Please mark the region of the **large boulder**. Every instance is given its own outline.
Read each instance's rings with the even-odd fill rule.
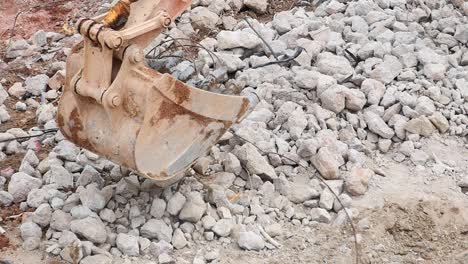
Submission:
[[[42,187],[42,180],[31,176],[23,172],[19,172],[12,175],[11,179],[8,186],[8,191],[13,197],[15,202],[25,201],[30,191],[34,189]]]

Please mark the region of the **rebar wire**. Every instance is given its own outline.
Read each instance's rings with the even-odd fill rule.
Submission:
[[[245,16],[244,19],[243,19],[254,32],[262,41],[265,44],[277,61],[279,60],[279,58],[275,52],[274,52],[272,47],[266,41],[261,35],[253,26],[248,20]]]
[[[311,176],[317,179],[327,187],[327,188],[333,195],[341,205],[352,229],[354,239],[354,243],[356,255],[356,264],[359,264],[361,259],[359,246],[357,236],[357,230],[354,224],[350,215],[341,199],[321,176],[315,174]],[[309,168],[290,158],[278,153],[265,151],[252,142],[243,137],[239,135],[231,128],[230,130],[234,136],[243,141],[252,145],[259,151],[265,155],[277,155],[284,159],[285,159],[303,168],[308,172]]]
[[[162,41],[145,54],[145,58],[149,60],[155,60],[172,57],[177,58],[185,58],[188,56],[171,55],[173,54],[164,55],[167,53],[173,51],[173,48],[169,47],[160,52],[156,55],[157,48],[159,47],[163,48],[162,45],[166,43],[173,42],[174,48],[183,47],[196,48],[205,50],[210,57],[212,61],[214,69],[218,66],[218,61],[222,65],[226,66],[225,64],[216,53],[210,50],[202,45],[198,43],[194,43],[192,39],[180,37],[181,38],[175,38],[164,33],[163,34],[169,37],[171,39]],[[188,41],[193,44],[187,44],[177,43],[183,40]],[[191,60],[188,60],[193,64],[196,68],[195,62]],[[216,61],[215,59],[216,56]]]
[[[20,137],[16,137],[8,139],[1,140],[0,143],[4,143],[14,141],[21,141],[21,142],[29,139],[43,136],[49,134],[57,132],[60,129],[56,128],[51,128],[53,129],[33,129],[33,131],[39,131],[43,133],[35,135]]]
[[[158,59],[173,58],[177,58],[182,59],[185,57],[181,55],[165,55],[163,56],[159,56]]]
[[[205,49],[210,57],[212,61],[214,67],[216,67],[217,63],[216,61],[220,61],[219,62],[224,65],[223,60],[222,62],[218,55],[211,51],[207,49]],[[160,53],[155,57],[148,58],[148,59],[153,60],[161,59],[163,56],[162,55],[172,50],[168,49],[166,49]],[[201,46],[196,45],[182,44],[177,45],[180,47],[187,47],[198,48]],[[183,56],[183,58],[186,58],[186,56]],[[215,56],[217,60],[214,59]]]
[[[209,55],[214,65],[216,66],[216,62],[214,59],[215,56],[218,62],[222,62],[218,55],[214,52],[210,50],[202,45],[198,43],[193,42],[191,39],[187,38],[181,38],[183,37],[178,38],[170,37],[173,39],[163,41],[157,45],[149,51],[147,53],[145,57],[147,59],[153,60],[160,59],[157,57],[163,54],[170,50],[171,49],[166,49],[158,54],[157,56],[156,53],[156,49],[166,43],[177,40],[185,40],[190,42],[193,44],[179,44],[179,46],[192,47],[196,48],[200,48],[206,51]],[[150,53],[153,53],[151,57]]]
[[[171,49],[173,48],[169,48],[161,52],[156,56],[153,55],[152,57],[146,56],[145,57],[146,59],[151,60],[159,60],[165,58],[172,57],[176,58],[177,57],[182,58],[189,61],[194,66],[192,66],[194,69],[197,75],[198,75],[198,71],[196,67],[195,61],[191,59],[186,56],[170,55],[172,54],[161,56],[173,50]],[[191,45],[173,44],[177,47],[183,47],[181,48],[188,47],[195,47]]]
[[[163,40],[149,51],[147,52],[146,57],[147,59],[151,59],[152,57],[156,57],[156,49],[159,47],[163,48],[162,47],[162,45],[166,43],[173,42],[176,40],[186,40],[193,43],[192,39],[180,37],[177,38],[171,37],[171,39],[165,40]],[[168,34],[162,33],[163,34],[166,36],[170,36]],[[153,54],[151,58],[150,53],[154,53]]]
[[[189,60],[193,65],[193,67],[197,76],[198,76],[199,73],[197,67],[195,63],[191,58],[187,58],[187,60]],[[164,34],[169,38],[172,39],[177,46],[177,42],[178,43],[180,42],[173,37],[168,34]],[[186,46],[183,46],[182,44],[178,45],[181,46],[184,50],[187,53],[185,54],[189,54],[189,51]]]
[[[268,66],[270,65],[287,63],[292,61],[296,59],[296,58],[300,56],[300,54],[305,50],[301,47],[298,47],[293,55],[284,59],[279,60],[270,62],[252,67],[252,69],[254,69]]]
[[[354,68],[358,65],[361,60],[360,60],[352,53],[347,49],[344,49],[345,53],[345,58],[347,54],[353,61],[354,62],[353,65]]]

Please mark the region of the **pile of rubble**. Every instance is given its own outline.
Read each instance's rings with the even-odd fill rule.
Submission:
[[[179,185],[159,189],[150,180],[142,178],[65,140],[60,132],[21,142],[17,140],[0,143],[0,161],[16,153],[26,153],[17,172],[10,167],[2,168],[0,175],[0,205],[7,206],[18,202],[22,211],[35,210],[20,228],[24,248],[30,250],[40,248],[69,262],[92,263],[108,263],[113,256],[147,256],[158,259],[160,263],[182,263],[182,259],[174,259],[173,252],[206,241],[218,240],[223,245],[236,244],[243,250],[272,250],[278,247],[275,237],[284,235],[283,224],[287,222],[305,227],[319,223],[342,225],[348,221],[347,215],[356,216],[359,212],[351,207],[352,197],[366,194],[369,180],[377,174],[384,175],[371,161],[373,153],[397,149],[393,159],[399,162],[408,160],[418,166],[433,166],[432,158],[421,150],[420,139],[438,133],[464,137],[468,136],[468,16],[468,4],[458,6],[446,1],[410,1],[392,0],[326,1],[313,11],[300,7],[275,14],[271,22],[261,23],[252,18],[240,19],[235,15],[238,10],[249,9],[260,14],[267,12],[268,0],[203,0],[194,2],[192,10],[184,14],[167,34],[188,44],[202,32],[214,32],[199,42],[202,47],[193,61],[187,51],[181,49],[178,56],[153,58],[149,63],[155,68],[165,67],[174,76],[194,86],[233,94],[255,92],[262,100],[248,118],[225,135],[206,157],[202,157]],[[10,121],[9,112],[36,109],[37,127],[55,129],[56,101],[64,81],[64,61],[54,61],[45,72],[4,88],[0,84],[0,124]],[[12,64],[37,58],[47,62],[53,55],[40,51],[58,48],[55,52],[67,54],[80,37],[40,31],[29,40],[14,41],[5,54]],[[33,129],[12,128],[0,134],[0,141],[41,133]],[[173,44],[162,34],[148,49],[158,55]],[[194,263],[213,262],[219,257],[217,251],[195,257]],[[55,146],[45,159],[40,160],[35,153],[44,145]],[[8,109],[3,103],[7,100],[16,100],[15,109]],[[443,175],[445,166],[433,168]]]

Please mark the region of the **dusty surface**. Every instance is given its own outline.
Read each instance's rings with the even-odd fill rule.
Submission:
[[[361,198],[355,201],[355,207],[359,208],[360,212],[354,223],[358,231],[358,238],[360,249],[361,263],[468,263],[468,197],[460,192],[456,184],[457,179],[449,174],[435,175],[429,167],[419,170],[412,164],[395,162],[391,159],[393,152],[376,158],[386,173],[386,177],[375,176],[372,180],[369,192]],[[264,253],[245,253],[229,247],[221,254],[222,263],[230,264],[239,263],[354,263],[355,253],[353,234],[349,225],[339,228],[321,224],[309,230],[290,225],[285,236],[277,240],[284,245],[282,249]],[[449,164],[465,172],[468,168],[468,150],[460,139],[445,138],[425,140],[423,149],[428,152],[435,152],[442,163]],[[195,250],[185,250],[187,254],[196,254]]]
[[[452,177],[450,172],[443,175],[435,175],[430,168],[418,168],[409,162],[399,163],[392,160],[393,152],[375,158],[386,173],[386,177],[375,176],[371,181],[371,186],[368,193],[354,202],[360,213],[354,221],[360,249],[361,263],[468,263],[468,197],[458,190],[456,177]],[[275,239],[283,245],[281,250],[266,251],[260,253],[239,251],[234,244],[226,247],[220,252],[220,264],[288,263],[354,263],[355,256],[354,238],[351,226],[347,224],[340,228],[324,224],[319,224],[310,228],[297,227],[291,224],[286,224],[284,235]],[[441,162],[465,171],[468,169],[468,150],[460,139],[449,138],[425,139],[424,148],[427,152],[436,152]],[[22,251],[19,234],[16,230],[10,238],[12,246],[7,249],[3,258],[19,264],[28,263],[32,259],[40,258],[46,263],[59,263],[54,259],[49,259],[39,251],[29,252]],[[198,246],[177,251],[178,255],[188,258],[195,256],[199,250],[206,250],[205,247]],[[115,260],[119,263],[147,263],[146,260],[138,259],[126,260]],[[11,222],[9,229],[14,230],[19,222]]]

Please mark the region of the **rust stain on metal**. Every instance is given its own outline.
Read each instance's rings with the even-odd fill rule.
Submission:
[[[214,121],[206,117],[191,112],[190,117],[190,119],[195,121],[202,126],[207,126]]]
[[[57,121],[58,127],[61,132],[64,136],[69,138],[69,137],[65,129],[65,124],[64,120],[63,115],[59,112],[57,116]]]
[[[163,100],[161,104],[157,113],[151,118],[150,123],[154,127],[159,121],[164,120],[169,120],[169,122],[173,122],[174,118],[181,115],[187,115],[190,119],[195,121],[199,124],[203,126],[208,125],[211,121],[210,119],[195,113],[189,111],[183,107],[173,103],[167,100]]]
[[[82,40],[74,46],[73,47],[71,51],[72,55],[74,53],[78,53],[82,51],[84,48],[84,40]]]
[[[71,135],[67,135],[71,140],[73,142],[76,144],[81,146],[93,152],[96,152],[94,146],[89,142],[87,138],[81,138],[78,133],[82,131],[83,131],[84,127],[80,118],[80,116],[77,108],[74,108],[69,117],[68,125]]]
[[[210,131],[207,133],[205,135],[203,139],[203,141],[205,141],[212,137],[214,133],[218,131],[210,130],[212,131]]]
[[[223,122],[224,126],[224,129],[227,130],[233,125],[233,122],[229,121],[225,121]]]
[[[64,120],[63,116],[59,113],[57,117],[57,123],[59,127],[64,127]]]
[[[233,122],[229,121],[222,121],[223,126],[225,126],[222,129],[209,131],[204,137],[203,141],[207,140],[213,136],[213,134],[217,133],[217,138],[216,136],[215,142],[219,141],[219,140],[233,124]],[[203,131],[199,133],[201,134],[205,133]]]
[[[156,115],[152,117],[150,122],[152,126],[156,125],[159,121],[167,119],[172,120],[177,116],[181,115],[188,114],[188,111],[184,108],[175,104],[172,103],[166,100],[163,100]]]
[[[240,121],[240,120],[245,114],[249,109],[250,102],[247,98],[243,98],[243,102],[242,103],[241,108],[238,115],[237,116],[237,120]]]
[[[135,117],[139,114],[140,110],[140,108],[134,99],[135,95],[135,94],[131,92],[126,96],[124,96],[123,105],[123,107],[130,117]]]
[[[69,123],[71,130],[72,134],[76,134],[78,131],[82,131],[83,129],[83,125],[81,121],[79,113],[77,108],[74,108],[70,115],[69,120],[70,120]]]
[[[166,178],[170,177],[169,176],[167,172],[165,171],[164,171],[160,173],[159,177]]]
[[[134,140],[131,140],[131,148],[132,152],[134,152],[136,148],[137,140],[139,137],[141,129],[139,126],[135,132],[134,136]],[[124,167],[125,166],[129,168],[133,168],[136,167],[136,163],[135,156],[133,156],[131,160],[132,161],[125,161]]]
[[[174,93],[175,99],[177,104],[181,104],[189,99],[190,97],[191,92],[189,87],[183,83],[178,81],[176,81],[174,85]]]

